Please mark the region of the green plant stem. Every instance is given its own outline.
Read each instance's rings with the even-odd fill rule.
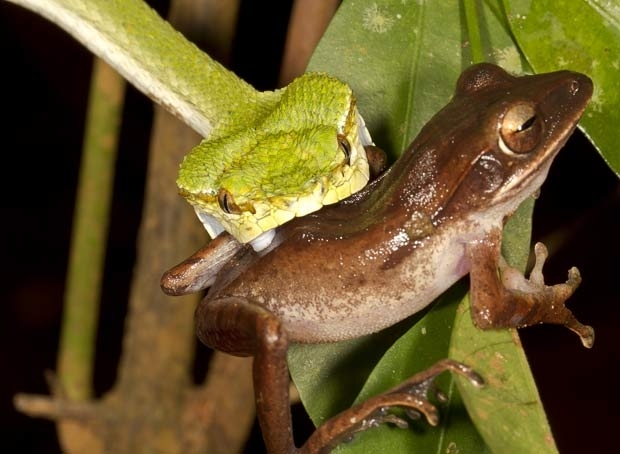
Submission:
[[[57,24],[95,54],[107,62],[137,88],[183,121],[205,138],[220,129],[225,130],[250,122],[260,113],[264,103],[269,103],[279,98],[279,94],[272,92],[258,92],[238,77],[211,58],[186,39],[142,0],[7,0],[31,10]]]
[[[479,17],[480,11],[478,4],[478,0],[465,0],[463,3],[465,15],[466,27],[472,59],[472,63],[477,63],[485,61],[483,49],[482,39],[480,31]]]
[[[64,391],[68,398],[82,400],[90,398],[92,394],[92,382],[100,293],[109,220],[109,210],[112,197],[118,135],[126,82],[102,60],[95,58],[89,98],[89,105],[72,235],[58,362],[58,374]]]

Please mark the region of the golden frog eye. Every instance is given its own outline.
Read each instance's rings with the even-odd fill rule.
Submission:
[[[522,154],[531,152],[541,141],[543,130],[543,124],[541,118],[537,114],[535,109],[530,103],[518,103],[508,109],[501,121],[499,136],[499,147],[506,153]]]
[[[217,197],[218,203],[220,207],[225,213],[230,214],[241,214],[242,211],[240,207],[235,203],[233,195],[227,190],[222,187],[218,192]]]
[[[338,133],[337,137],[338,145],[340,149],[343,153],[345,157],[345,161],[347,165],[350,165],[351,152],[351,148],[350,144],[348,140],[344,135]]]

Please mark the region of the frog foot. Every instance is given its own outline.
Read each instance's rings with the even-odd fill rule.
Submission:
[[[417,420],[424,416],[430,425],[435,426],[439,423],[439,413],[435,405],[429,399],[429,395],[441,402],[445,402],[448,398],[435,386],[435,380],[440,373],[447,371],[451,371],[466,378],[475,386],[480,387],[485,383],[480,375],[469,367],[457,361],[445,359],[436,363],[429,368],[416,374],[397,386],[384,393],[369,399],[360,404],[337,415],[318,428],[309,441],[310,446],[319,440],[329,440],[328,446],[332,448],[343,442],[351,441],[355,434],[386,423],[395,425],[400,428],[407,428],[409,424],[406,419],[391,412],[392,409],[398,408],[402,409],[407,417],[413,420]]]
[[[523,327],[541,323],[548,323],[564,325],[579,336],[583,345],[588,348],[592,347],[594,340],[594,331],[592,327],[580,323],[574,316],[570,310],[565,307],[565,302],[574,292],[581,283],[581,277],[577,267],[572,267],[568,272],[567,282],[549,286],[545,284],[543,273],[543,267],[548,255],[547,249],[541,242],[534,245],[535,263],[528,280],[515,268],[510,267],[504,263],[500,266],[502,274],[502,282],[506,291],[514,297],[528,301],[530,310],[522,319],[517,322],[517,327]]]

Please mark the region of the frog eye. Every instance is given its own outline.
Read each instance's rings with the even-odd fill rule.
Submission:
[[[344,135],[340,134],[338,134],[337,139],[339,148],[343,153],[345,157],[345,161],[347,165],[350,165],[351,152],[351,148],[350,144],[348,140]]]
[[[539,143],[542,137],[543,127],[541,118],[537,114],[535,109],[531,104],[525,103],[520,103],[509,107],[501,121],[499,135],[499,146],[506,154],[522,154],[531,152]]]
[[[218,192],[217,197],[218,203],[220,207],[225,213],[230,214],[241,214],[242,211],[240,207],[235,203],[233,195],[227,190],[222,187]]]

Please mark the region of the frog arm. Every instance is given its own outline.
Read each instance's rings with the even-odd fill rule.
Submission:
[[[563,325],[577,334],[585,347],[591,348],[594,341],[594,331],[592,327],[580,323],[565,305],[565,301],[569,298],[581,283],[579,271],[574,267],[569,270],[567,282],[549,286],[544,283],[543,266],[547,256],[547,248],[541,243],[535,243],[535,264],[528,279],[516,268],[509,266],[501,255],[501,229],[492,229],[484,240],[469,243],[466,248],[468,259],[471,265],[470,275],[471,309],[472,318],[476,326],[483,329],[510,327],[521,328],[543,323]]]
[[[253,114],[253,109],[248,109],[248,103],[255,101],[259,92],[215,61],[186,39],[142,0],[6,0],[31,10],[60,26],[96,55],[104,60],[143,93],[178,117],[204,137],[208,136],[213,129],[230,127],[231,122],[241,121],[247,116]],[[263,97],[274,96],[273,92],[267,92]],[[229,115],[232,106],[235,110]]]

